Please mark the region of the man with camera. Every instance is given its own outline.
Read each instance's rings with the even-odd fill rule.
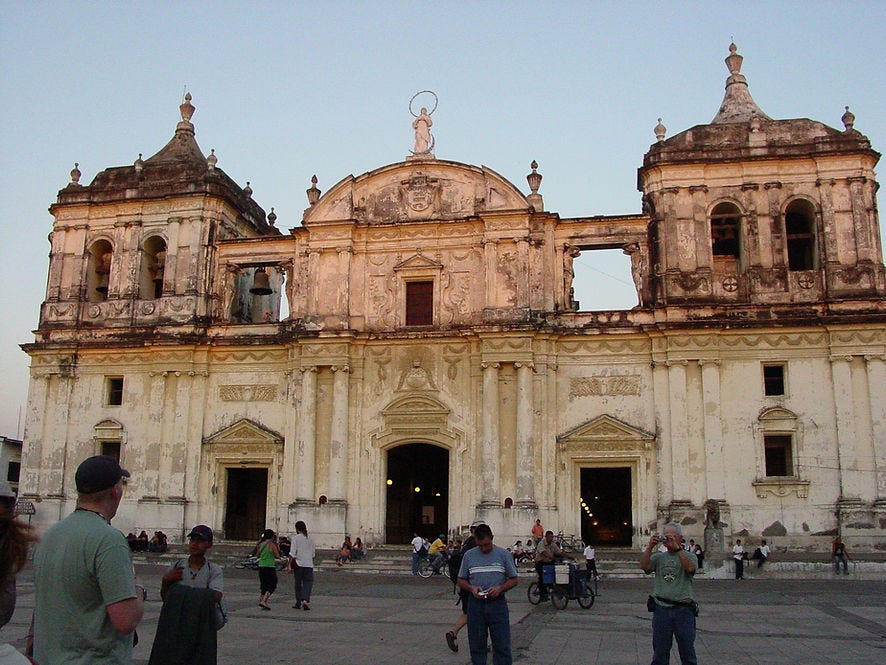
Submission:
[[[692,581],[697,568],[697,558],[694,554],[683,549],[683,538],[681,525],[672,522],[664,525],[661,536],[653,534],[639,562],[640,568],[647,574],[655,572],[653,591],[647,604],[649,610],[653,612],[653,643],[654,655],[651,665],[668,665],[672,641],[676,638],[682,665],[698,665],[694,645],[696,630],[697,605],[694,600]],[[664,545],[666,552],[655,551],[659,545]]]

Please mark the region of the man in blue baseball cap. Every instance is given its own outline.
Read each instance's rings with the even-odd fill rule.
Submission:
[[[78,497],[75,511],[45,531],[34,557],[36,596],[34,620],[34,658],[38,663],[83,662],[108,665],[131,662],[134,630],[142,618],[145,588],[136,583],[128,545],[122,533],[109,525],[122,499],[126,480],[131,474],[112,457],[95,456],[82,461],[76,472],[75,481]]]

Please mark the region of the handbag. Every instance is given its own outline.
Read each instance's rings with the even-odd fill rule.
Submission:
[[[214,603],[214,608],[213,619],[215,630],[218,631],[224,627],[228,621],[228,617],[221,603]]]

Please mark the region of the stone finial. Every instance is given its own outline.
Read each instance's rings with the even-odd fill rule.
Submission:
[[[142,153],[139,153],[138,158],[134,163],[134,167],[136,174],[140,176],[144,168],[144,162],[142,158]]]
[[[320,198],[321,190],[317,188],[318,179],[316,175],[313,175],[311,179],[312,184],[310,188],[306,190],[307,197],[310,205],[311,206],[315,205]]]
[[[845,111],[840,120],[843,122],[846,131],[849,131],[853,129],[855,119],[855,115],[849,110],[849,106],[845,106]]]
[[[737,47],[734,42],[730,44],[729,49],[730,55],[724,60],[730,73],[734,75],[740,73],[743,60],[743,57],[737,53]]]
[[[189,92],[185,94],[184,101],[180,106],[180,110],[182,121],[185,122],[190,123],[192,117],[195,111],[195,107],[191,103],[192,96]]]
[[[70,173],[71,179],[71,184],[79,184],[79,180],[82,174],[78,167],[79,167],[79,163],[75,163],[74,169],[72,169]]]
[[[272,207],[270,212],[267,216],[267,218],[269,225],[273,227],[275,224],[277,217],[274,211],[274,207]]]
[[[251,184],[248,180],[246,186],[243,190],[244,195],[248,198],[252,198],[253,191],[250,185]]]
[[[213,148],[210,155],[206,159],[208,171],[214,171],[217,165],[218,159]]]
[[[655,126],[654,131],[656,139],[660,142],[664,140],[666,135],[667,129],[662,123],[662,119],[660,116],[658,119],[658,124]]]
[[[758,116],[761,120],[772,120],[757,105],[749,91],[746,77],[741,72],[743,57],[737,53],[737,46],[732,42],[729,47],[730,55],[724,60],[730,73],[726,81],[726,91],[718,113],[711,122],[712,124],[741,122],[749,123],[754,115]]]
[[[530,168],[532,169],[531,173],[526,176],[530,189],[532,194],[537,194],[543,177],[541,174],[537,173],[538,164],[534,159],[531,163]]]

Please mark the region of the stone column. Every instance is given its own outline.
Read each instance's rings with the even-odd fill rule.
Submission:
[[[499,486],[500,474],[499,409],[499,363],[484,361],[481,365],[483,370],[482,429],[482,471],[481,506],[500,507]]]
[[[346,488],[349,434],[349,377],[350,367],[345,365],[331,367],[334,376],[333,393],[333,410],[330,434],[330,451],[329,474],[329,500],[334,501],[344,501],[346,497]]]
[[[311,366],[302,368],[302,388],[298,427],[299,433],[296,455],[296,492],[297,500],[313,503],[315,499],[314,495],[315,477],[316,419],[316,408],[317,396],[316,392],[317,374],[317,367]]]
[[[707,495],[703,499],[725,499],[725,475],[727,470],[724,464],[722,429],[721,422],[721,407],[719,360],[711,359],[699,359],[699,364],[702,371],[702,379],[705,457],[706,465]]]
[[[666,362],[668,369],[668,386],[670,413],[670,445],[672,457],[672,476],[673,500],[689,500],[686,483],[689,479],[688,471],[689,467],[689,444],[687,434],[686,392],[686,367],[689,361],[683,360],[670,360]]]
[[[653,466],[653,473],[657,480],[653,485],[658,485],[658,497],[653,493],[650,502],[656,510],[663,506],[669,505],[674,497],[674,489],[672,481],[673,469],[671,442],[673,438],[669,420],[669,414],[670,394],[668,388],[668,368],[665,361],[653,361],[653,407],[655,415],[655,421],[662,424],[658,432],[657,464]],[[650,486],[650,491],[654,492],[655,488]]]
[[[534,367],[533,363],[517,362],[515,366],[517,371],[517,404],[516,427],[516,505],[523,507],[536,507],[534,487],[535,481],[534,473],[535,469],[534,458],[534,418],[533,377]]]
[[[853,398],[851,371],[852,355],[840,355],[830,357],[833,384],[836,422],[836,442],[840,488],[840,499],[859,497],[858,490],[863,486],[859,484],[863,480],[858,472],[858,459],[855,448],[856,444],[855,412]]]
[[[166,390],[166,378],[169,372],[163,371],[152,371],[148,373],[151,379],[148,400],[148,414],[157,414],[157,418],[147,418],[145,430],[145,440],[138,442],[138,454],[141,458],[144,468],[136,482],[141,485],[143,497],[159,498],[160,494],[159,480],[160,474],[160,450],[163,444],[164,418],[164,406]],[[132,459],[128,456],[136,451],[127,451],[127,459]]]
[[[865,355],[869,402],[870,408],[871,430],[873,442],[873,456],[876,481],[876,495],[878,501],[886,501],[886,356],[880,355]]]
[[[178,272],[178,254],[181,225],[181,217],[173,217],[168,219],[167,228],[168,239],[167,242],[167,254],[164,269],[164,275],[162,289],[162,296],[174,295],[178,290],[176,286]]]

